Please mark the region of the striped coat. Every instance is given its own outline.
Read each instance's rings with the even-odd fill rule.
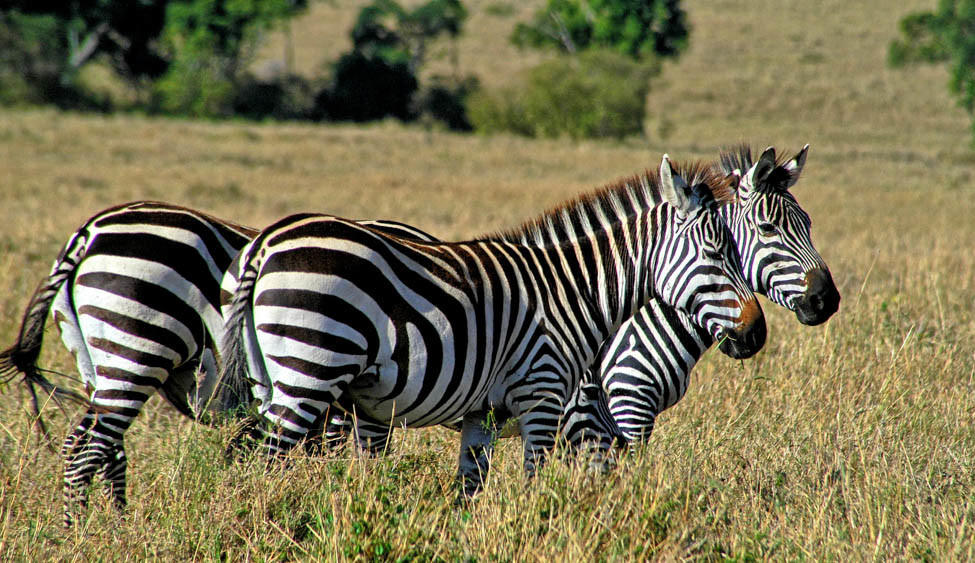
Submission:
[[[518,415],[524,444],[525,469],[531,474],[553,444],[563,408],[604,339],[648,300],[655,297],[689,314],[716,337],[725,337],[722,350],[737,356],[749,356],[764,344],[765,328],[761,310],[741,276],[735,246],[716,209],[731,198],[725,181],[701,164],[674,171],[665,156],[659,175],[648,174],[579,198],[511,232],[465,243],[426,243],[400,239],[340,218],[316,215],[292,216],[270,226],[242,252],[239,282],[229,309],[222,380],[230,390],[249,383],[268,425],[262,445],[271,453],[294,447],[333,403],[375,424],[426,426],[464,418],[459,471],[468,495],[480,488],[494,436],[488,421]]]

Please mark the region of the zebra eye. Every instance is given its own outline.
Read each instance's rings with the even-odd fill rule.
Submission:
[[[703,254],[709,259],[717,261],[721,261],[723,257],[722,253],[716,250],[712,249],[706,249]]]
[[[760,234],[766,236],[773,236],[777,234],[778,230],[777,226],[771,223],[766,223],[758,224],[758,229]]]

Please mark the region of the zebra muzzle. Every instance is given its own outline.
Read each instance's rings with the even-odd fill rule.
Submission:
[[[764,346],[767,335],[767,329],[763,312],[756,299],[746,303],[739,320],[739,324],[734,328],[724,328],[719,331],[718,338],[720,343],[719,348],[721,352],[735,359],[746,359],[757,353]]]
[[[828,270],[819,268],[808,271],[805,278],[806,290],[796,301],[795,308],[796,316],[800,323],[809,326],[815,326],[823,323],[831,317],[838,309],[840,296]]]

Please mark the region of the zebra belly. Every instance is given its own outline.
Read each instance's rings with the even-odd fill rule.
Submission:
[[[347,392],[358,413],[375,422],[412,427],[432,426],[461,417],[470,410],[485,403],[485,394],[471,389],[466,383],[473,379],[466,372],[460,377],[453,371],[455,366],[439,351],[432,356],[416,331],[408,328],[402,332],[410,336],[406,339],[388,339],[389,344],[368,368],[351,382]],[[452,380],[456,389],[448,393]],[[404,353],[403,347],[407,347],[410,353]],[[462,395],[466,400],[459,400]]]

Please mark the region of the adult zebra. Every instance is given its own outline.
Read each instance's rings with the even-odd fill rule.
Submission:
[[[806,160],[808,145],[790,159],[776,159],[774,148],[768,148],[755,163],[749,147],[743,145],[722,152],[719,164],[721,171],[745,170],[734,203],[718,210],[732,231],[740,254],[744,276],[754,291],[767,296],[771,301],[794,312],[800,324],[818,325],[830,318],[838,309],[840,298],[827,265],[812,243],[810,218],[789,190],[798,180]],[[592,366],[590,379],[601,382],[609,401],[609,408],[621,434],[629,441],[646,442],[651,435],[657,414],[679,402],[687,391],[692,367],[716,339],[685,314],[655,299],[630,319],[605,343]]]
[[[526,472],[531,474],[553,444],[564,405],[604,339],[653,296],[685,312],[722,342],[721,349],[735,358],[757,353],[765,341],[764,316],[742,277],[733,239],[715,208],[731,200],[728,182],[700,163],[674,170],[665,154],[658,175],[648,174],[581,197],[511,232],[466,243],[423,243],[402,239],[335,217],[308,214],[288,217],[269,227],[242,251],[240,280],[227,314],[220,394],[250,385],[268,425],[262,445],[271,454],[294,447],[333,403],[373,424],[429,426],[463,417],[459,471],[466,495],[480,489],[494,439],[488,420],[519,416]]]
[[[88,410],[63,444],[64,468],[65,525],[71,525],[73,508],[85,504],[87,488],[95,475],[101,473],[118,507],[124,506],[126,461],[123,436],[148,399],[158,391],[183,414],[195,419],[206,411],[228,412],[240,404],[211,402],[216,373],[215,345],[222,341],[223,320],[220,314],[220,282],[233,257],[258,231],[187,208],[158,202],[135,202],[103,210],[86,221],[67,241],[46,279],[36,289],[26,309],[16,344],[0,354],[0,378],[5,381],[22,374],[33,397],[35,385],[86,402]],[[53,315],[64,344],[74,357],[86,391],[87,399],[52,385],[37,368],[47,314]],[[389,221],[363,222],[401,236],[429,239],[429,235],[415,228]]]
[[[579,447],[584,438],[591,442],[590,448],[605,452],[617,438],[627,442],[649,440],[657,414],[679,402],[688,388],[690,373],[697,361],[715,341],[709,332],[687,315],[653,298],[602,345],[581,386],[567,404],[560,433],[571,447]],[[722,151],[716,167],[725,174],[744,170],[732,204],[721,207],[719,212],[730,227],[741,257],[744,276],[755,292],[792,311],[802,324],[815,325],[826,321],[838,308],[839,297],[828,268],[812,243],[810,219],[789,190],[798,181],[807,156],[808,144],[791,159],[776,159],[774,148],[767,148],[756,162],[749,146],[741,145]],[[360,422],[355,429],[359,450],[383,451],[387,445],[390,427]],[[343,443],[352,426],[347,416],[340,414],[331,417],[325,431],[326,441],[333,449]],[[602,416],[602,400],[608,400],[611,421]],[[460,420],[445,425],[459,431]]]

